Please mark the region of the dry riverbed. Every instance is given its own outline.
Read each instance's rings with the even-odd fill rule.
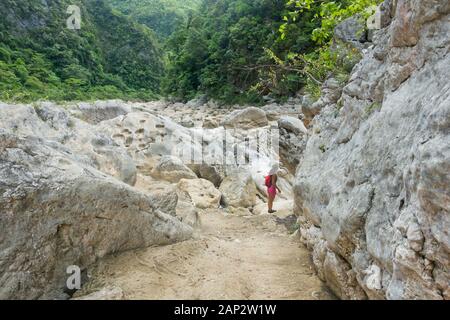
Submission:
[[[201,215],[201,227],[192,240],[161,247],[155,247],[124,253],[101,260],[89,273],[91,279],[76,296],[80,296],[94,292],[106,287],[117,293],[110,298],[132,299],[334,299],[333,295],[326,289],[315,273],[310,262],[310,255],[295,236],[290,235],[296,221],[289,210],[281,210],[275,215],[264,214],[260,215],[244,216],[229,214],[224,210],[204,210]]]

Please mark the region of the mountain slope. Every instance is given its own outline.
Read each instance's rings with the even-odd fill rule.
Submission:
[[[263,95],[287,96],[298,91],[304,83],[304,78],[297,73],[274,70],[265,66],[274,64],[274,55],[284,59],[291,52],[309,52],[314,46],[310,36],[319,23],[313,19],[314,13],[305,12],[295,25],[291,25],[291,37],[284,41],[280,40],[279,28],[283,23],[283,16],[286,11],[286,1],[279,0],[205,0],[197,13],[184,28],[180,28],[168,41],[167,48],[170,53],[170,62],[163,85],[164,93],[187,101],[200,92],[218,100],[228,103],[244,102],[253,103],[261,102]]]
[[[107,0],[113,7],[125,14],[128,15],[139,22],[148,26],[162,39],[163,39],[171,35],[178,27],[186,22],[188,18],[198,7],[202,0]]]
[[[118,12],[113,10],[102,0],[89,1],[85,0],[79,1],[82,22],[80,31],[67,29],[66,21],[70,15],[65,12],[72,1],[67,0],[55,1],[23,1],[5,0],[0,9],[0,14],[3,18],[0,23],[0,100],[23,100],[27,101],[42,98],[57,100],[89,99],[115,97],[136,97],[149,98],[158,90],[160,77],[163,68],[161,54],[154,36],[151,30],[132,21]]]

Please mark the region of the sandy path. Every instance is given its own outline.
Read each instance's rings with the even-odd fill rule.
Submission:
[[[163,247],[155,247],[121,254],[104,259],[90,271],[91,280],[79,294],[89,293],[107,286],[121,287],[125,299],[334,299],[312,270],[308,251],[296,239],[289,235],[286,225],[291,226],[295,221],[287,210],[282,210],[275,215],[241,216],[230,215],[220,210],[204,211],[201,216],[202,227],[192,240]]]

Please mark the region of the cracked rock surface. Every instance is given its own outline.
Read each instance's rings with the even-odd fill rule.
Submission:
[[[365,51],[363,59],[353,70],[350,81],[342,89],[341,106],[329,100],[311,122],[311,135],[296,175],[295,192],[296,213],[299,217],[301,236],[312,252],[314,263],[321,277],[340,298],[361,299],[449,299],[450,205],[450,86],[448,79],[450,72],[450,5],[448,1],[425,1],[398,0],[392,23],[374,34],[374,44]]]

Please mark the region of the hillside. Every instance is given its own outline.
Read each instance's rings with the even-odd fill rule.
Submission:
[[[284,0],[209,0],[203,1],[199,10],[186,27],[179,30],[168,40],[167,49],[170,55],[169,64],[163,86],[164,94],[187,101],[200,93],[206,94],[210,97],[226,103],[260,103],[265,95],[271,95],[278,98],[294,94],[305,85],[305,76],[282,68],[277,68],[274,56],[284,60],[293,52],[302,53],[310,52],[316,47],[311,38],[312,31],[320,25],[320,20],[314,19],[315,11],[303,13],[300,19],[289,26],[290,37],[284,40],[280,39],[279,29],[284,22],[283,17],[288,11]]]
[[[0,100],[9,100],[31,101],[41,98],[56,100],[72,100],[120,97],[153,98],[158,91],[159,81],[163,68],[160,49],[151,30],[130,20],[118,12],[111,9],[103,0],[87,1],[79,1],[82,22],[80,31],[67,29],[66,22],[70,15],[65,12],[72,2],[68,0],[56,1],[22,1],[4,0],[0,9],[0,14],[3,18],[0,22]]]
[[[161,40],[163,40],[169,36],[181,26],[185,24],[189,18],[197,9],[202,0],[107,0],[114,8],[131,17],[140,23],[146,25],[154,31]]]

